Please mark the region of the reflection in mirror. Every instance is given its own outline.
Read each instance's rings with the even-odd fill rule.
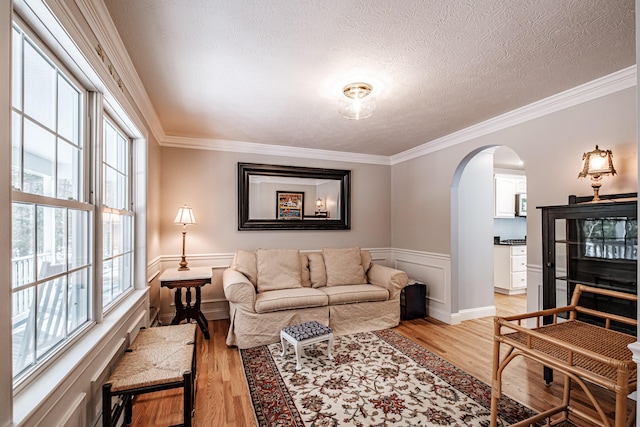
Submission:
[[[349,229],[349,205],[350,171],[344,170],[238,163],[239,211],[238,230],[265,229]]]
[[[339,203],[340,199],[340,180],[257,175],[251,175],[249,183],[249,219],[279,219],[278,213],[277,192],[303,193],[302,215],[304,219],[340,219]]]

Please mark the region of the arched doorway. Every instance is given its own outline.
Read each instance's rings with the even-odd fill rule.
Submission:
[[[496,231],[494,227],[494,174],[509,172],[524,175],[523,165],[518,155],[508,147],[486,146],[477,149],[467,155],[459,164],[454,175],[451,188],[451,302],[453,323],[465,320],[495,315],[494,299],[494,238]],[[522,223],[522,238],[526,233],[526,218],[517,221]],[[520,226],[516,226],[511,232],[514,237],[517,233]],[[508,223],[500,226],[510,226],[515,224]],[[516,200],[513,196],[514,209]]]

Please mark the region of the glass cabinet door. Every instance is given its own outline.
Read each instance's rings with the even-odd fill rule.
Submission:
[[[594,218],[576,221],[581,241],[581,256],[593,258],[600,258],[625,260],[637,260],[637,218]]]

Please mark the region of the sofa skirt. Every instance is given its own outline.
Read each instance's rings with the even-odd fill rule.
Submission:
[[[398,325],[400,321],[400,304],[399,297],[390,300],[377,302],[367,302],[350,304],[336,305],[329,306],[329,325],[333,330],[334,335],[344,335],[386,329],[394,327]]]
[[[315,320],[332,328],[334,335],[343,335],[391,328],[397,326],[400,321],[400,304],[399,296],[388,301],[368,302],[288,310],[267,313],[255,313],[244,311],[231,302],[230,307],[230,326],[226,341],[228,346],[236,346],[243,349],[274,343],[280,341],[280,331],[283,327]]]
[[[245,311],[230,303],[230,326],[226,341],[226,345],[233,346],[244,349],[274,343],[280,341],[280,332],[283,327],[315,320],[323,325],[329,325],[329,307],[325,306],[300,309],[286,310],[267,313],[254,313]]]

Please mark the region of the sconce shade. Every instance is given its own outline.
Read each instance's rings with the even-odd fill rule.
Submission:
[[[344,118],[352,120],[357,120],[370,117],[373,113],[376,107],[375,100],[371,93],[372,93],[373,88],[370,84],[359,82],[361,83],[352,83],[344,87],[342,95],[340,97],[338,110]]]
[[[183,207],[179,208],[178,212],[174,220],[174,224],[184,224],[182,225],[196,224],[195,216],[194,215],[192,209],[185,204]]]
[[[617,175],[612,160],[612,150],[600,150],[597,144],[594,150],[583,154],[583,168],[577,177],[584,178],[590,175],[592,182],[592,187],[594,191],[594,202],[600,201],[599,192],[601,184],[601,178],[604,176]]]

